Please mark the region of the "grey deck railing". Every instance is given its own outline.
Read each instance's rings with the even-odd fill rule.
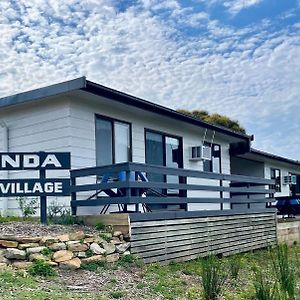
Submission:
[[[136,163],[128,162],[106,166],[72,170],[71,173],[71,205],[73,214],[76,214],[77,207],[90,206],[107,206],[113,204],[121,205],[124,211],[127,211],[127,205],[135,204],[138,212],[138,204],[142,204],[145,207],[152,204],[185,205],[189,203],[218,203],[221,205],[225,203],[243,204],[256,203],[265,203],[274,201],[274,199],[265,197],[276,192],[268,187],[275,184],[274,180],[255,177],[214,173],[185,169],[181,169]],[[210,197],[201,197],[201,192],[195,198],[188,194],[192,191],[197,191],[220,192],[218,196]],[[162,176],[163,180],[159,181],[147,181],[147,174],[158,174]],[[167,176],[175,176],[179,179],[177,183],[164,182]],[[207,179],[204,184],[188,183],[190,180]],[[178,195],[167,195],[166,191],[174,190],[178,191]],[[88,178],[91,177],[90,182],[80,183],[80,179]],[[210,182],[219,184],[217,185],[209,185]],[[107,179],[103,183],[103,178]],[[90,192],[89,196],[85,195]]]

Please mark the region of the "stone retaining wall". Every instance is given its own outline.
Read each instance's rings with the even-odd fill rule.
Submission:
[[[292,245],[300,242],[300,220],[279,220],[277,224],[277,232],[278,242],[281,243],[285,243],[289,245]]]
[[[129,255],[130,242],[128,238],[124,237],[121,231],[116,231],[111,233],[87,234],[82,231],[54,236],[35,237],[27,236],[16,236],[12,235],[0,236],[0,266],[11,265],[18,268],[27,268],[36,260],[43,260],[48,261],[50,265],[72,270],[80,268],[82,264],[100,261],[110,263],[118,261],[122,255]]]

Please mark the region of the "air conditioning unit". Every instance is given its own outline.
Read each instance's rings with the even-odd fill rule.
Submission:
[[[283,179],[283,184],[288,185],[296,185],[297,183],[297,176],[295,175],[286,175],[288,176],[284,176]]]
[[[211,148],[210,146],[202,145],[198,146],[194,146],[190,147],[190,160],[194,161],[205,160],[211,160],[212,153]]]

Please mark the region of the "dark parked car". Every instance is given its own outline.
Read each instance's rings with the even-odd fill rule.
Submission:
[[[292,198],[286,198],[278,199],[276,204],[275,206],[278,210],[278,212],[279,214],[291,216],[300,215],[300,197],[294,197]]]

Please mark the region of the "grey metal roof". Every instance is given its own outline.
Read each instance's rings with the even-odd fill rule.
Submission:
[[[45,98],[77,90],[81,90],[114,100],[125,104],[130,105],[149,111],[198,126],[210,129],[234,137],[245,140],[249,143],[253,136],[248,135],[236,132],[222,126],[212,124],[187,115],[183,114],[171,109],[148,101],[107,87],[87,80],[84,76],[76,79],[45,87],[22,93],[6,97],[0,99],[0,107],[6,107],[33,101],[39,101]]]
[[[256,156],[258,156],[282,162],[298,166],[300,167],[300,162],[299,160],[295,160],[284,157],[270,153],[260,150],[252,148],[251,148],[249,153],[244,155],[248,155],[250,156],[252,154]]]

